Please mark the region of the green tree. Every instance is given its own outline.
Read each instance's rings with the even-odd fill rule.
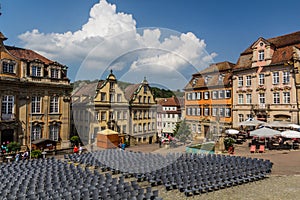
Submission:
[[[33,150],[31,153],[31,157],[34,158],[40,158],[42,154],[41,150]]]
[[[73,145],[77,145],[78,146],[80,142],[80,138],[77,136],[72,136],[70,139],[70,140]]]
[[[9,152],[15,152],[20,150],[21,148],[21,147],[20,143],[16,142],[10,142],[7,146]]]
[[[178,138],[179,140],[180,141],[185,143],[188,138],[189,140],[191,133],[190,129],[188,125],[188,123],[187,125],[185,118],[184,120],[176,124],[174,131],[174,136]]]

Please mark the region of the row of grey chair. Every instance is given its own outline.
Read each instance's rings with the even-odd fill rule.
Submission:
[[[52,158],[43,159],[29,160],[10,163],[0,165],[0,180],[2,184],[0,184],[0,195],[1,199],[56,199],[66,199],[64,200],[79,199],[86,200],[93,199],[114,199],[118,200],[127,199],[141,199],[160,199],[158,196],[158,190],[152,190],[152,188],[141,188],[136,181],[126,182],[123,176],[114,177],[109,173],[100,173],[99,171],[90,169],[87,167],[70,163]]]
[[[187,196],[192,195],[199,194],[250,182],[260,180],[266,177],[271,171],[273,163],[268,160],[264,160],[255,158],[249,158],[238,156],[233,156],[210,154],[196,154],[184,153],[168,154],[165,156],[158,154],[135,152],[115,150],[104,150],[80,155],[76,154],[67,156],[66,159],[85,164],[99,167],[103,170],[109,170],[116,173],[121,173],[127,176],[132,176],[136,177],[138,182],[143,181],[147,181],[153,186],[163,184],[167,190],[177,189],[182,192]]]

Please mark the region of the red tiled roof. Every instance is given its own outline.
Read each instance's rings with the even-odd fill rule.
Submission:
[[[178,97],[173,97],[175,96],[168,98],[161,98],[156,102],[159,104],[163,106],[180,106],[180,104],[177,98]]]
[[[267,41],[274,45],[278,48],[285,47],[285,46],[289,46],[293,45],[298,44],[300,43],[300,31],[296,31],[298,32],[290,33],[285,35],[279,36],[273,38],[267,39]],[[251,46],[246,49],[242,54],[252,53],[252,48],[251,50],[252,45],[256,42],[256,40]]]
[[[268,39],[264,39],[272,45],[274,49],[274,52],[272,56],[271,65],[277,64],[281,64],[287,61],[292,59],[293,53],[293,47],[295,46],[299,48],[300,46],[300,31],[296,32],[280,36]],[[252,64],[252,51],[253,53],[252,46],[259,40],[264,38],[259,38],[243,52],[241,53],[237,63],[234,69],[241,69],[250,68]]]
[[[31,61],[34,60],[39,60],[45,63],[45,64],[49,64],[55,62],[51,60],[31,50],[27,49],[19,48],[20,47],[5,46],[6,49],[14,56],[20,59],[23,59]]]

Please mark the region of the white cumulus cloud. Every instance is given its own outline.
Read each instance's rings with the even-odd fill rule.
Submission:
[[[203,39],[199,39],[192,32],[184,33],[179,33],[175,31],[161,28],[149,28],[137,29],[136,23],[131,14],[116,12],[116,5],[110,4],[105,0],[101,0],[91,8],[89,18],[86,24],[82,25],[81,29],[73,32],[57,33],[42,33],[37,29],[25,32],[18,37],[24,42],[26,48],[32,49],[53,60],[56,60],[69,66],[69,72],[77,73],[76,79],[91,79],[100,78],[103,73],[108,69],[113,69],[117,71],[128,70],[125,77],[130,81],[131,77],[141,76],[141,81],[150,71],[152,74],[151,81],[155,82],[163,80],[164,72],[169,73],[173,70],[175,74],[184,73],[185,68],[193,66],[195,70],[199,70],[211,63],[216,55],[216,53],[209,54],[205,51],[206,45]],[[182,88],[187,80],[177,81],[178,85],[174,86]],[[167,83],[161,83],[166,85]]]

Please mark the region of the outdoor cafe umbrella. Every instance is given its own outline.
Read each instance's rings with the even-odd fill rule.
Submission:
[[[254,119],[249,119],[251,120],[247,120],[239,123],[238,125],[241,126],[257,126],[262,124],[266,124],[264,123],[266,122]]]
[[[300,125],[296,124],[289,124],[289,127],[295,129],[299,129],[300,127]]]
[[[225,130],[225,133],[229,134],[234,135],[239,133],[239,131],[235,129],[229,129]]]
[[[288,128],[290,127],[290,123],[285,121],[271,121],[273,122],[266,123],[265,126],[276,128]]]
[[[280,131],[275,130],[270,128],[262,127],[264,128],[257,129],[253,131],[250,131],[250,136],[265,137],[265,138],[268,137],[272,137],[278,135],[280,135]]]
[[[281,136],[287,138],[300,138],[300,132],[292,130],[287,130],[282,132],[281,131]]]

